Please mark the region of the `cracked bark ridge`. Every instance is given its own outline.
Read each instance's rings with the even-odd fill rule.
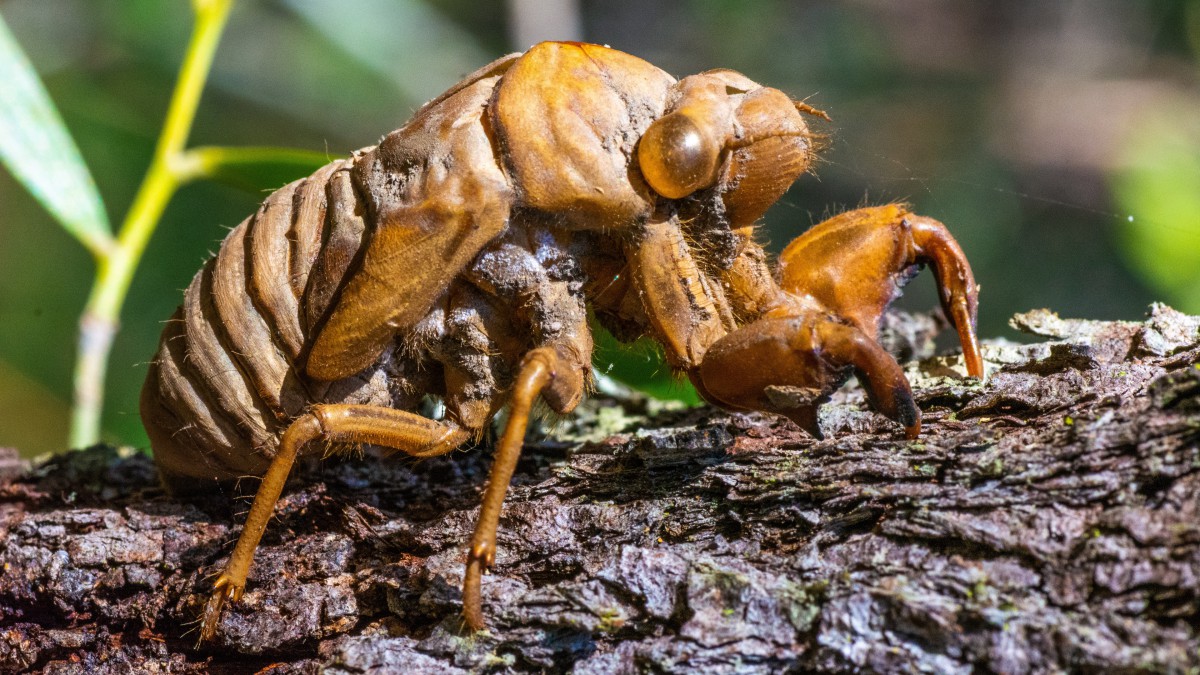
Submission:
[[[1050,340],[1031,344],[990,341],[986,385],[960,378],[957,357],[928,358],[908,368],[927,423],[917,443],[863,405],[861,391],[849,387],[822,410],[823,442],[774,417],[662,408],[637,397],[594,400],[525,452],[502,517],[497,567],[482,589],[490,630],[477,636],[461,633],[457,617],[464,552],[489,464],[485,450],[420,462],[363,460],[324,464],[292,481],[257,556],[245,598],[225,611],[217,643],[196,652],[192,624],[215,573],[231,548],[246,501],[225,494],[189,504],[170,500],[159,490],[148,458],[103,447],[57,457],[25,471],[10,452],[0,458],[0,559],[0,671],[125,672],[416,673],[570,671],[577,673],[847,671],[1007,672],[1106,671],[1186,672],[1200,666],[1200,320],[1156,304],[1145,322],[1074,321],[1040,310],[1015,317],[1012,325]]]

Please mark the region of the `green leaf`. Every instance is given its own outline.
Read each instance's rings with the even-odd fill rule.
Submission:
[[[648,339],[643,338],[631,344],[622,344],[596,322],[591,322],[595,341],[593,364],[597,371],[658,400],[675,400],[691,405],[701,404],[700,397],[688,380],[674,374],[664,360],[659,347]]]
[[[32,66],[4,22],[0,17],[0,153],[0,159],[26,188],[69,232],[94,253],[100,253],[112,246],[111,228],[96,186],[73,141]]]
[[[30,458],[45,453],[60,452],[67,447],[67,434],[62,421],[69,416],[69,405],[42,383],[10,361],[0,358],[0,408],[6,412],[0,419],[0,434],[4,445],[18,448],[23,457]]]
[[[267,147],[201,147],[189,151],[186,156],[184,172],[187,177],[204,177],[257,194],[273,191],[292,181],[310,174],[334,158],[325,153],[289,148]]]
[[[1167,298],[1170,303],[1185,312],[1200,312],[1200,116],[1186,110],[1164,110],[1142,121],[1131,134],[1122,153],[1122,170],[1116,174],[1114,187],[1118,202],[1130,215],[1120,222],[1121,250],[1144,280]]]

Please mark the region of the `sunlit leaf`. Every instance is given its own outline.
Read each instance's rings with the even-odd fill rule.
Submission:
[[[195,176],[207,178],[258,194],[272,191],[294,180],[308,175],[335,158],[324,153],[290,148],[266,147],[204,147],[191,150],[187,155],[194,163]]]
[[[661,400],[674,400],[694,405],[701,403],[698,394],[687,379],[674,375],[664,360],[660,350],[655,344],[645,339],[627,345],[619,342],[598,325],[592,324],[595,341],[595,350],[593,356],[593,365],[597,371],[648,395]]]
[[[1176,121],[1187,118],[1180,113],[1170,123],[1167,118],[1146,120],[1129,139],[1124,154],[1126,168],[1117,175],[1115,191],[1122,208],[1129,214],[1121,224],[1122,250],[1137,272],[1180,310],[1200,313],[1200,119],[1193,119],[1192,129]]]
[[[0,158],[13,174],[48,211],[74,236],[94,252],[103,250],[111,244],[111,228],[96,186],[73,141],[32,66],[0,17]]]

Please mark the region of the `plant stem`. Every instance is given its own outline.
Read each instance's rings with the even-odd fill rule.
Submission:
[[[146,175],[120,229],[115,246],[97,258],[97,276],[81,318],[74,379],[74,401],[69,439],[71,447],[88,446],[99,440],[106,368],[114,335],[118,329],[120,313],[134,273],[147,243],[169,201],[179,186],[195,176],[194,172],[181,173],[179,167],[203,89],[210,71],[214,54],[234,0],[193,0],[196,22],[156,148]]]

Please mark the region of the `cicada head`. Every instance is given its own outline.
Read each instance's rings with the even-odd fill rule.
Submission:
[[[734,229],[753,224],[811,164],[813,156],[813,137],[801,113],[825,115],[775,89],[761,86],[735,71],[715,70],[679,80],[665,114],[648,126],[638,146],[638,165],[648,185],[658,194],[669,199],[680,199],[711,187],[721,202],[727,224]]]

